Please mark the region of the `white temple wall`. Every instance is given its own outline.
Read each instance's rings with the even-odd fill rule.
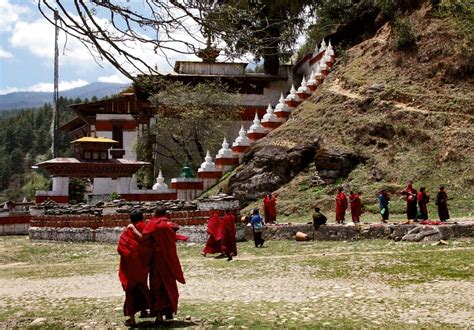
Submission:
[[[116,180],[116,192],[119,194],[129,194],[132,188],[131,186],[132,178],[130,177],[121,177]]]
[[[69,177],[53,177],[52,182],[52,190],[56,196],[67,196],[69,195],[68,191],[69,183]]]
[[[116,180],[112,180],[111,178],[94,178],[93,181],[93,188],[92,193],[95,194],[110,194],[113,192],[118,192],[116,191],[117,187],[117,183]]]
[[[122,158],[132,160],[137,160],[137,157],[135,149],[135,145],[137,141],[137,131],[135,130],[133,131],[124,131],[123,134],[123,149],[125,150],[125,154]]]
[[[242,105],[257,105],[268,106],[268,102],[274,106],[278,103],[281,93],[285,95],[290,89],[293,82],[293,78],[286,80],[271,81],[268,88],[264,88],[264,94],[240,94],[240,101]]]

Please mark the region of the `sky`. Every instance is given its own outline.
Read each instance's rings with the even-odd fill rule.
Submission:
[[[37,0],[0,0],[0,94],[5,94],[17,91],[53,91],[54,65],[54,27],[42,16],[37,7]],[[78,41],[72,38],[66,38],[65,33],[60,33],[59,40],[60,55],[59,60],[59,87],[60,91],[82,86],[92,82],[103,82],[126,83],[130,81],[104,60],[98,64],[84,46]],[[175,60],[197,59],[193,55],[169,54],[170,62],[163,56],[155,53],[152,49],[145,49],[134,46],[134,50],[140,57],[157,66],[161,72],[165,73],[173,71],[170,65],[174,65]],[[107,25],[107,20],[103,17],[103,23]],[[141,2],[135,0],[135,6]]]

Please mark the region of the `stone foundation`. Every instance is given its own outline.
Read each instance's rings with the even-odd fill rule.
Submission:
[[[111,227],[113,228],[100,227],[95,229],[83,227],[81,228],[68,228],[46,227],[30,227],[29,232],[30,239],[37,240],[67,241],[78,242],[90,242],[111,243],[116,244],[120,235],[123,231],[125,227]],[[189,236],[188,242],[195,243],[204,244],[207,239],[207,225],[191,225],[189,226],[180,226],[178,233],[181,235]],[[245,232],[245,226],[243,225],[237,224],[237,240],[240,241],[244,240]]]
[[[296,232],[302,232],[308,235],[311,240],[332,241],[344,241],[364,239],[391,239],[397,241],[401,240],[414,241],[436,241],[441,239],[446,240],[467,237],[474,237],[474,222],[467,222],[447,224],[437,226],[412,224],[373,224],[358,226],[346,226],[333,224],[321,226],[318,231],[314,231],[312,224],[305,224],[269,225],[264,228],[263,237],[266,240],[294,240]],[[253,240],[253,235],[251,227],[246,226],[244,238],[248,240]],[[416,228],[419,232],[415,233]],[[423,231],[425,234],[418,233]]]

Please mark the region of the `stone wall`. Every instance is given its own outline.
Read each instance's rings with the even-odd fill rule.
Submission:
[[[416,241],[434,241],[442,239],[446,240],[464,237],[474,237],[474,221],[465,222],[435,226],[430,225],[408,224],[371,224],[367,226],[346,226],[333,224],[321,226],[318,231],[314,231],[312,224],[305,224],[269,225],[264,228],[263,237],[266,240],[290,240],[295,239],[296,232],[302,232],[308,235],[311,240],[326,240],[341,241],[367,239],[386,239]],[[253,239],[252,227],[246,226],[244,236],[248,241]],[[419,234],[420,231],[429,234],[425,236]],[[417,228],[419,228],[418,232],[414,233]],[[411,240],[410,235],[415,235]]]
[[[26,215],[17,215],[3,214],[0,217],[0,236],[5,235],[24,235],[28,234],[29,222],[32,216]]]
[[[67,227],[69,228],[45,227],[32,227],[29,228],[29,235],[30,239],[39,240],[67,241],[80,242],[90,242],[111,243],[116,244],[120,235],[123,231],[125,227],[109,227],[89,228],[83,227],[79,228]],[[180,226],[178,233],[182,235],[189,236],[188,242],[202,244],[207,240],[207,225],[191,225],[189,226]],[[244,225],[237,224],[237,240],[244,240]]]

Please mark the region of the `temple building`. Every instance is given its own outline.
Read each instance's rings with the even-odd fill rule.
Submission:
[[[162,77],[169,81],[177,81],[192,85],[208,82],[221,82],[240,95],[240,111],[235,122],[229,129],[228,135],[231,142],[237,136],[231,147],[225,138],[213,164],[212,158],[208,152],[196,178],[186,174],[171,180],[170,189],[164,182],[164,177],[160,171],[154,189],[146,190],[138,189],[135,174],[139,168],[150,163],[137,161],[135,146],[140,134],[146,134],[155,123],[155,110],[149,100],[150,95],[135,86],[111,98],[93,102],[71,105],[70,109],[78,116],[62,126],[62,130],[74,138],[73,144],[76,158],[57,158],[37,164],[38,167],[46,169],[53,177],[53,190],[48,192],[38,191],[36,195],[36,201],[40,202],[48,198],[65,203],[68,199],[69,177],[81,177],[90,178],[92,185],[92,195],[109,195],[114,192],[118,193],[122,198],[132,200],[152,200],[180,198],[188,200],[196,197],[213,184],[226,172],[241,162],[243,154],[250,144],[262,138],[286,121],[296,107],[314,92],[332,67],[335,59],[334,51],[331,44],[327,45],[323,42],[314,52],[307,55],[295,65],[281,65],[278,75],[246,72],[247,63],[218,63],[211,61],[196,62],[188,61],[177,61],[173,73]],[[294,75],[302,77],[301,87],[295,88]]]

